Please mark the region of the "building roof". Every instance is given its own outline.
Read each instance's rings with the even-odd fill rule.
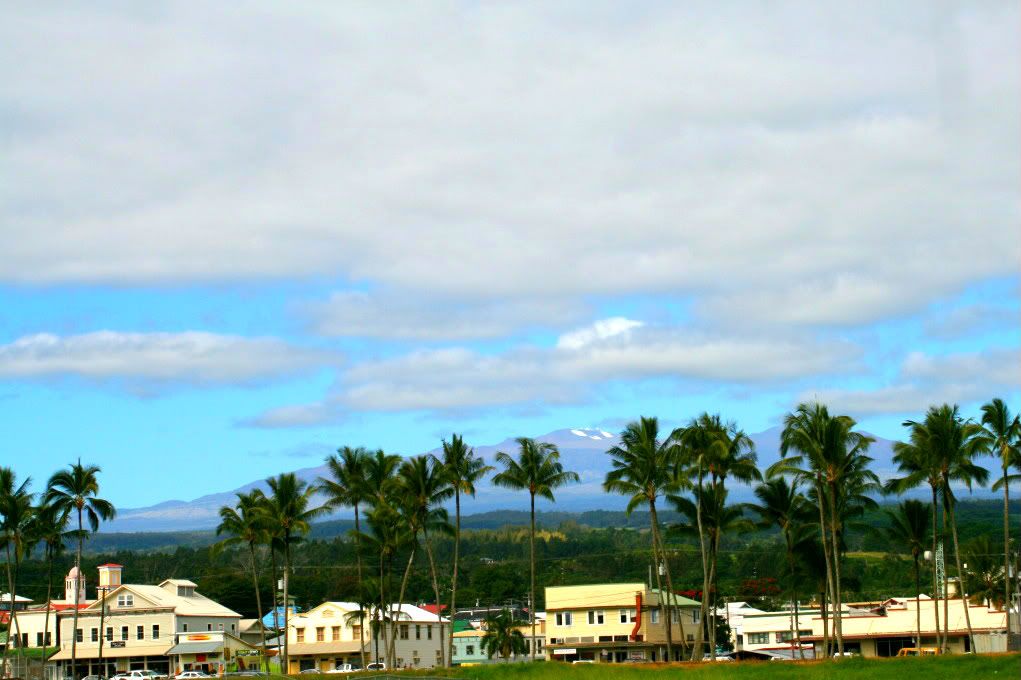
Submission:
[[[13,599],[15,603],[19,602],[24,603],[32,602],[31,598],[15,595]],[[4,602],[9,603],[11,600],[11,593],[4,593],[0,595],[0,602]]]
[[[480,637],[485,633],[480,630],[471,629],[467,630],[463,630],[453,633],[453,638],[471,638]]]
[[[117,648],[105,646],[103,652],[103,658],[112,658],[154,656],[165,656],[171,645],[167,642],[162,644],[152,645],[129,645]],[[76,655],[79,660],[85,659],[98,658],[98,647],[92,647],[78,646]],[[71,647],[68,643],[67,646],[59,650],[48,659],[48,661],[62,661],[71,659]]]
[[[442,604],[427,603],[422,605],[421,604],[421,608],[433,614],[439,614],[448,609],[448,605]]]
[[[135,609],[146,609],[145,601],[152,608],[172,608],[177,616],[208,616],[241,617],[237,613],[196,591],[190,596],[179,596],[175,589],[167,588],[166,585],[189,585],[190,581],[167,580],[158,586],[151,585],[123,584],[110,591],[105,598],[107,602],[115,602],[118,595],[126,591],[131,592],[144,602],[135,604]],[[100,601],[98,600],[89,604],[85,609],[89,611],[100,610]]]

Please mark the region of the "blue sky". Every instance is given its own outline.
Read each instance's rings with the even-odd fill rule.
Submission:
[[[798,400],[820,398],[882,436],[897,438],[901,421],[940,401],[957,402],[969,414],[994,395],[1021,407],[1021,194],[1018,7],[1009,2],[953,7],[928,3],[720,4],[453,3],[392,9],[376,4],[262,3],[209,7],[157,3],[23,6],[9,10],[0,29],[0,174],[0,424],[4,431],[2,462],[39,481],[77,457],[103,466],[104,494],[125,508],[220,491],[284,470],[312,466],[340,444],[365,445],[407,454],[429,450],[453,430],[481,445],[567,427],[614,427],[643,413],[678,423],[704,410],[723,412],[751,433],[774,425]]]

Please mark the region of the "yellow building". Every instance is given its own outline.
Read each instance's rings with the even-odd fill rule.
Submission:
[[[666,629],[660,607],[661,592],[642,583],[622,583],[575,586],[546,587],[546,659],[557,661],[625,662],[630,661],[667,661]],[[674,594],[672,603],[675,607],[671,629],[674,646],[674,660],[684,659],[682,648],[693,642],[699,621],[699,602]]]

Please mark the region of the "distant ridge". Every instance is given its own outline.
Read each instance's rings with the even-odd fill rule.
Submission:
[[[578,472],[582,482],[558,490],[556,504],[539,503],[543,510],[578,512],[600,510],[624,510],[624,500],[620,497],[605,494],[601,486],[606,473],[610,468],[606,450],[617,443],[617,437],[607,430],[586,427],[559,429],[534,438],[558,445],[565,468]],[[116,519],[103,526],[103,532],[186,532],[214,528],[218,522],[218,511],[221,506],[234,502],[236,493],[266,487],[264,480],[255,480],[235,489],[202,496],[191,501],[167,500],[148,507],[119,509]],[[476,499],[469,500],[470,511],[476,515],[492,511],[527,508],[525,495],[487,484],[480,485]],[[758,452],[760,470],[778,460],[780,426],[750,435]],[[892,460],[892,441],[877,436],[870,453],[875,460],[873,468],[883,479],[896,472]],[[475,452],[491,462],[498,450],[511,452],[517,449],[513,437],[496,444],[475,446]],[[325,465],[293,470],[301,478],[311,482],[327,473]],[[734,486],[734,500],[750,500],[747,487]],[[348,516],[344,512],[336,518]]]

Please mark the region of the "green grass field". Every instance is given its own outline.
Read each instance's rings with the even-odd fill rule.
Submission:
[[[921,678],[928,680],[987,680],[1000,678],[1014,680],[1021,678],[1021,655],[1015,654],[935,657],[890,659],[848,659],[837,662],[828,661],[803,663],[775,662],[753,662],[705,664],[645,665],[614,665],[608,664],[572,665],[555,663],[519,664],[497,664],[396,673],[411,678],[417,676],[448,677],[466,680],[557,680],[565,678],[579,680],[663,680],[667,678],[682,677],[694,680],[769,680],[776,679],[821,680],[825,679],[910,680]],[[301,676],[310,680],[315,677],[338,678],[333,676]]]

